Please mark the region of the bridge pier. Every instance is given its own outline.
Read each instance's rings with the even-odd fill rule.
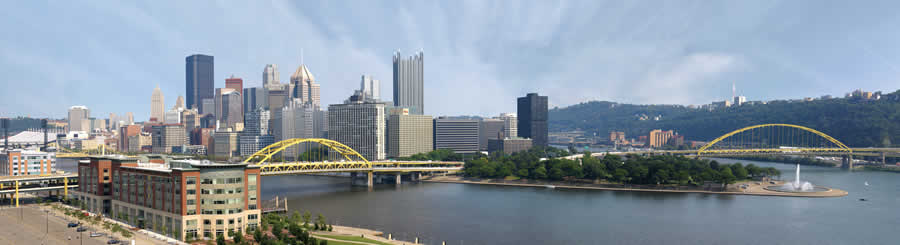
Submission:
[[[402,177],[401,173],[398,173],[394,176],[396,177],[395,179],[395,183],[396,185],[400,185],[402,184],[401,181]]]
[[[881,163],[882,167],[885,167],[886,165],[886,154],[885,152],[881,152]]]
[[[842,157],[842,163],[841,167],[845,169],[852,169],[853,167],[853,159],[851,155],[845,155],[843,156]]]

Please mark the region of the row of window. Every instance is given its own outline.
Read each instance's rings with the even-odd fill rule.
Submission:
[[[242,183],[243,178],[239,177],[235,178],[218,178],[214,179],[210,178],[206,178],[202,179],[201,184],[235,184]]]

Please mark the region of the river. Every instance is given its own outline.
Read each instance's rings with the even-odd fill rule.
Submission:
[[[836,168],[801,166],[801,180],[850,191],[848,196],[836,198],[808,198],[697,194],[597,191],[433,183],[405,183],[398,187],[392,184],[378,185],[371,193],[364,187],[350,187],[349,179],[317,176],[271,176],[263,178],[262,195],[268,199],[275,195],[289,198],[290,210],[310,210],[313,214],[320,213],[337,224],[368,228],[391,233],[395,238],[411,241],[416,237],[429,244],[499,244],[793,244],[896,244],[900,228],[900,175],[893,173],[843,170]],[[747,161],[739,162],[776,167],[784,173],[792,173],[794,165]],[[785,174],[785,178],[794,178],[789,174]]]

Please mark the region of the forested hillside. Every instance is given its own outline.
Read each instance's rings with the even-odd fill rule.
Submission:
[[[785,123],[806,126],[816,129],[832,136],[852,147],[867,147],[900,146],[900,90],[883,96],[880,100],[844,99],[846,98],[806,101],[774,101],[764,104],[736,106],[713,110],[693,109],[677,105],[642,105],[620,104],[612,102],[589,102],[551,110],[549,125],[551,132],[574,130],[578,129],[605,135],[614,130],[625,131],[628,138],[646,134],[653,129],[672,129],[685,136],[686,140],[710,140],[736,129],[757,124],[774,123]]]

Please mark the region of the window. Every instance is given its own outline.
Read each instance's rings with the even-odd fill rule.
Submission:
[[[201,182],[201,184],[213,184],[213,183],[212,179],[204,178]]]
[[[217,219],[219,220],[216,220],[216,225],[223,225],[224,223],[225,222],[221,219]]]
[[[186,184],[191,185],[195,184],[196,182],[196,177],[187,177],[186,180]]]
[[[195,220],[187,220],[186,223],[187,226],[193,226],[197,224],[197,221]]]
[[[206,218],[203,222],[204,225],[210,225],[211,223],[211,221],[207,219]]]
[[[194,199],[188,199],[190,200],[186,200],[186,205],[195,205],[196,203]]]
[[[258,219],[258,215],[256,214],[250,214],[247,219],[250,220],[254,220]]]
[[[189,195],[194,195],[196,194],[196,190],[192,189],[188,189],[187,191],[186,189],[186,194]]]
[[[215,189],[215,194],[225,194],[224,189]]]
[[[235,220],[233,219],[229,219],[228,222],[228,224],[233,225],[235,222]]]

